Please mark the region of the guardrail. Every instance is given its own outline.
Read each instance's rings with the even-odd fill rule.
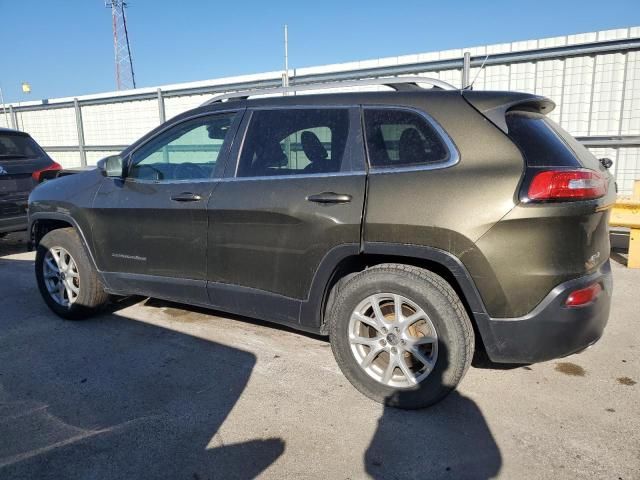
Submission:
[[[632,196],[622,196],[618,198],[611,212],[609,226],[630,228],[630,236],[627,268],[640,268],[640,180],[635,180],[633,192]]]

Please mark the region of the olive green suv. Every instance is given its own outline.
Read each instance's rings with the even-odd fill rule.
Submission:
[[[614,180],[602,163],[546,116],[555,106],[549,99],[525,93],[455,90],[436,80],[401,78],[380,80],[395,91],[380,91],[251,97],[283,90],[231,93],[169,120],[117,155],[100,161],[96,170],[59,178],[36,188],[28,200],[31,242],[37,249],[35,273],[44,300],[61,318],[78,319],[92,315],[114,295],[144,295],[234,313],[329,336],[336,361],[350,382],[368,397],[391,406],[417,408],[433,404],[457,386],[477,351],[494,362],[529,364],[579,352],[600,339],[609,314],[612,284],[609,260],[608,215],[616,194]]]

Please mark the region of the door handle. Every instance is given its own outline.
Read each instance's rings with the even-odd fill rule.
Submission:
[[[189,192],[182,192],[182,193],[171,196],[171,200],[178,202],[193,202],[202,200],[200,195]]]
[[[347,203],[352,200],[352,196],[348,194],[340,194],[333,192],[325,192],[317,194],[311,195],[306,197],[307,201],[324,204]]]

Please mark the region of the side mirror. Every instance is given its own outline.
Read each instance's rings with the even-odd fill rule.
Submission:
[[[613,161],[609,158],[600,158],[599,161],[604,167],[608,169],[613,165]]]
[[[113,155],[102,159],[98,161],[97,166],[100,171],[107,177],[111,177],[120,178],[123,176],[123,163],[121,155]]]

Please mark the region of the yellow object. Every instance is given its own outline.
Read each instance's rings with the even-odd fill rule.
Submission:
[[[635,180],[634,186],[633,195],[629,197],[619,197],[616,202],[611,212],[609,224],[612,226],[627,227],[631,229],[630,234],[629,253],[627,266],[630,268],[640,268],[640,180]]]
[[[628,268],[640,268],[640,229],[631,229],[629,249],[628,264],[627,263]]]
[[[31,85],[27,82],[23,82],[22,85],[22,92],[25,93],[30,93],[31,91]]]

